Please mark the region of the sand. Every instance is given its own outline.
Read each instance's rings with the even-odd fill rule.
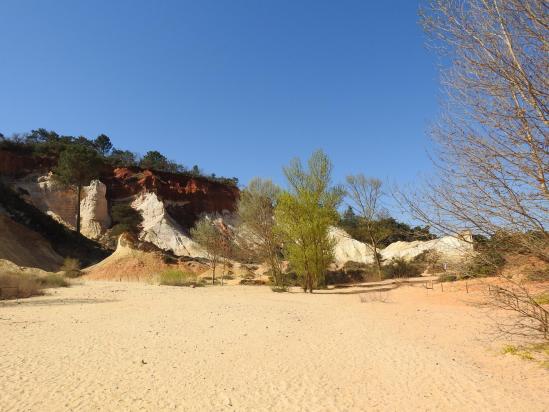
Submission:
[[[272,293],[268,287],[236,286],[197,288],[179,288],[132,283],[88,282],[66,289],[56,289],[49,296],[0,303],[0,410],[70,411],[125,410],[348,411],[352,410],[503,411],[549,411],[549,372],[536,364],[501,352],[502,341],[490,341],[487,321],[478,308],[464,304],[456,292],[447,300],[438,292],[416,287],[403,287],[382,296],[384,303],[372,295],[365,304],[352,289],[339,294]]]

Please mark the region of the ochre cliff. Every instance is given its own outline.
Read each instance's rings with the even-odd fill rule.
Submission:
[[[107,186],[107,197],[115,201],[133,197],[144,192],[154,193],[163,201],[170,216],[185,229],[192,227],[199,214],[228,211],[234,212],[239,195],[239,191],[237,187],[185,174],[179,174],[146,170],[135,168],[115,168],[111,176],[105,179]]]

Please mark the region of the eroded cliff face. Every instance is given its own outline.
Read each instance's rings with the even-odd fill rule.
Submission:
[[[115,200],[131,199],[142,193],[154,193],[163,203],[166,210],[174,221],[185,230],[190,229],[201,214],[218,212],[219,213],[235,211],[239,195],[239,191],[237,187],[216,182],[203,178],[180,174],[142,170],[134,168],[115,168],[111,177],[107,179],[108,193],[109,198]]]
[[[25,200],[67,227],[74,229],[76,225],[77,203],[77,196],[74,188],[61,185],[54,180],[51,173],[42,176],[33,174],[11,181],[12,185]],[[110,226],[111,222],[106,195],[106,185],[97,180],[93,180],[90,185],[82,188],[82,196],[80,201],[81,215],[81,233],[91,239],[98,239]]]
[[[170,250],[176,254],[199,257],[205,256],[203,250],[188,237],[189,230],[202,213],[229,213],[235,210],[239,194],[237,187],[190,175],[160,172],[135,168],[116,168],[103,170],[99,179],[91,182],[89,186],[83,188],[80,202],[81,212],[81,234],[92,239],[100,239],[111,226],[110,208],[117,203],[128,203],[143,215],[143,229],[140,235],[141,240],[148,241],[165,250]],[[77,200],[74,188],[59,185],[52,177],[51,171],[54,165],[47,158],[36,161],[24,155],[0,150],[0,172],[4,178],[25,200],[63,224],[73,229],[76,225]]]

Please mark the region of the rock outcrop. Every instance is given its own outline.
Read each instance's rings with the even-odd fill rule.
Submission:
[[[126,234],[119,237],[117,247],[114,253],[95,265],[87,268],[83,270],[86,279],[101,280],[130,281],[155,282],[159,280],[159,274],[168,269],[173,269],[200,274],[207,270],[207,266],[195,261],[185,261],[181,260],[172,262],[168,262],[164,253],[159,250],[143,250],[139,248],[131,237]]]
[[[472,240],[469,235],[465,235],[462,239],[457,237],[447,236],[428,241],[419,241],[407,242],[401,241],[393,243],[379,251],[385,261],[389,261],[394,258],[400,258],[409,261],[423,252],[429,250],[437,251],[441,256],[442,260],[449,263],[458,261],[470,256],[473,251]],[[335,242],[334,254],[336,265],[342,265],[349,261],[369,264],[373,262],[373,253],[370,247],[366,244],[354,239],[342,229],[333,227],[330,230],[329,235]]]
[[[72,229],[76,227],[77,199],[76,192],[74,188],[61,185],[54,180],[51,173],[41,176],[29,175],[22,179],[15,181],[14,185],[19,193],[30,203],[56,220]],[[81,211],[81,233],[85,236],[92,239],[98,239],[110,225],[110,219],[106,195],[107,191],[106,185],[98,180],[93,180],[90,185],[82,188],[82,195],[80,203]]]
[[[144,192],[139,195],[132,203],[132,207],[139,211],[143,217],[142,230],[139,239],[152,243],[162,249],[171,251],[178,256],[206,257],[206,255],[201,247],[185,235],[183,228],[173,219],[167,211],[165,205],[158,197],[156,193]]]
[[[104,232],[110,227],[111,222],[106,195],[107,190],[106,185],[98,180],[93,180],[90,185],[83,188],[83,195],[80,206],[81,208],[81,233],[85,236],[92,239],[99,239]]]

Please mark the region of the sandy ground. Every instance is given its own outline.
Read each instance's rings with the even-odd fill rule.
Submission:
[[[464,304],[455,292],[451,298],[441,298],[441,293],[417,287],[403,287],[382,296],[384,303],[372,294],[366,303],[351,289],[335,294],[272,293],[268,287],[227,286],[190,289],[131,283],[88,282],[68,289],[56,289],[50,296],[0,303],[0,410],[70,411],[77,410],[212,410],[347,411],[351,410],[508,411],[549,411],[549,372],[538,365],[511,355],[501,355],[502,341],[490,341],[485,318],[477,308]]]

